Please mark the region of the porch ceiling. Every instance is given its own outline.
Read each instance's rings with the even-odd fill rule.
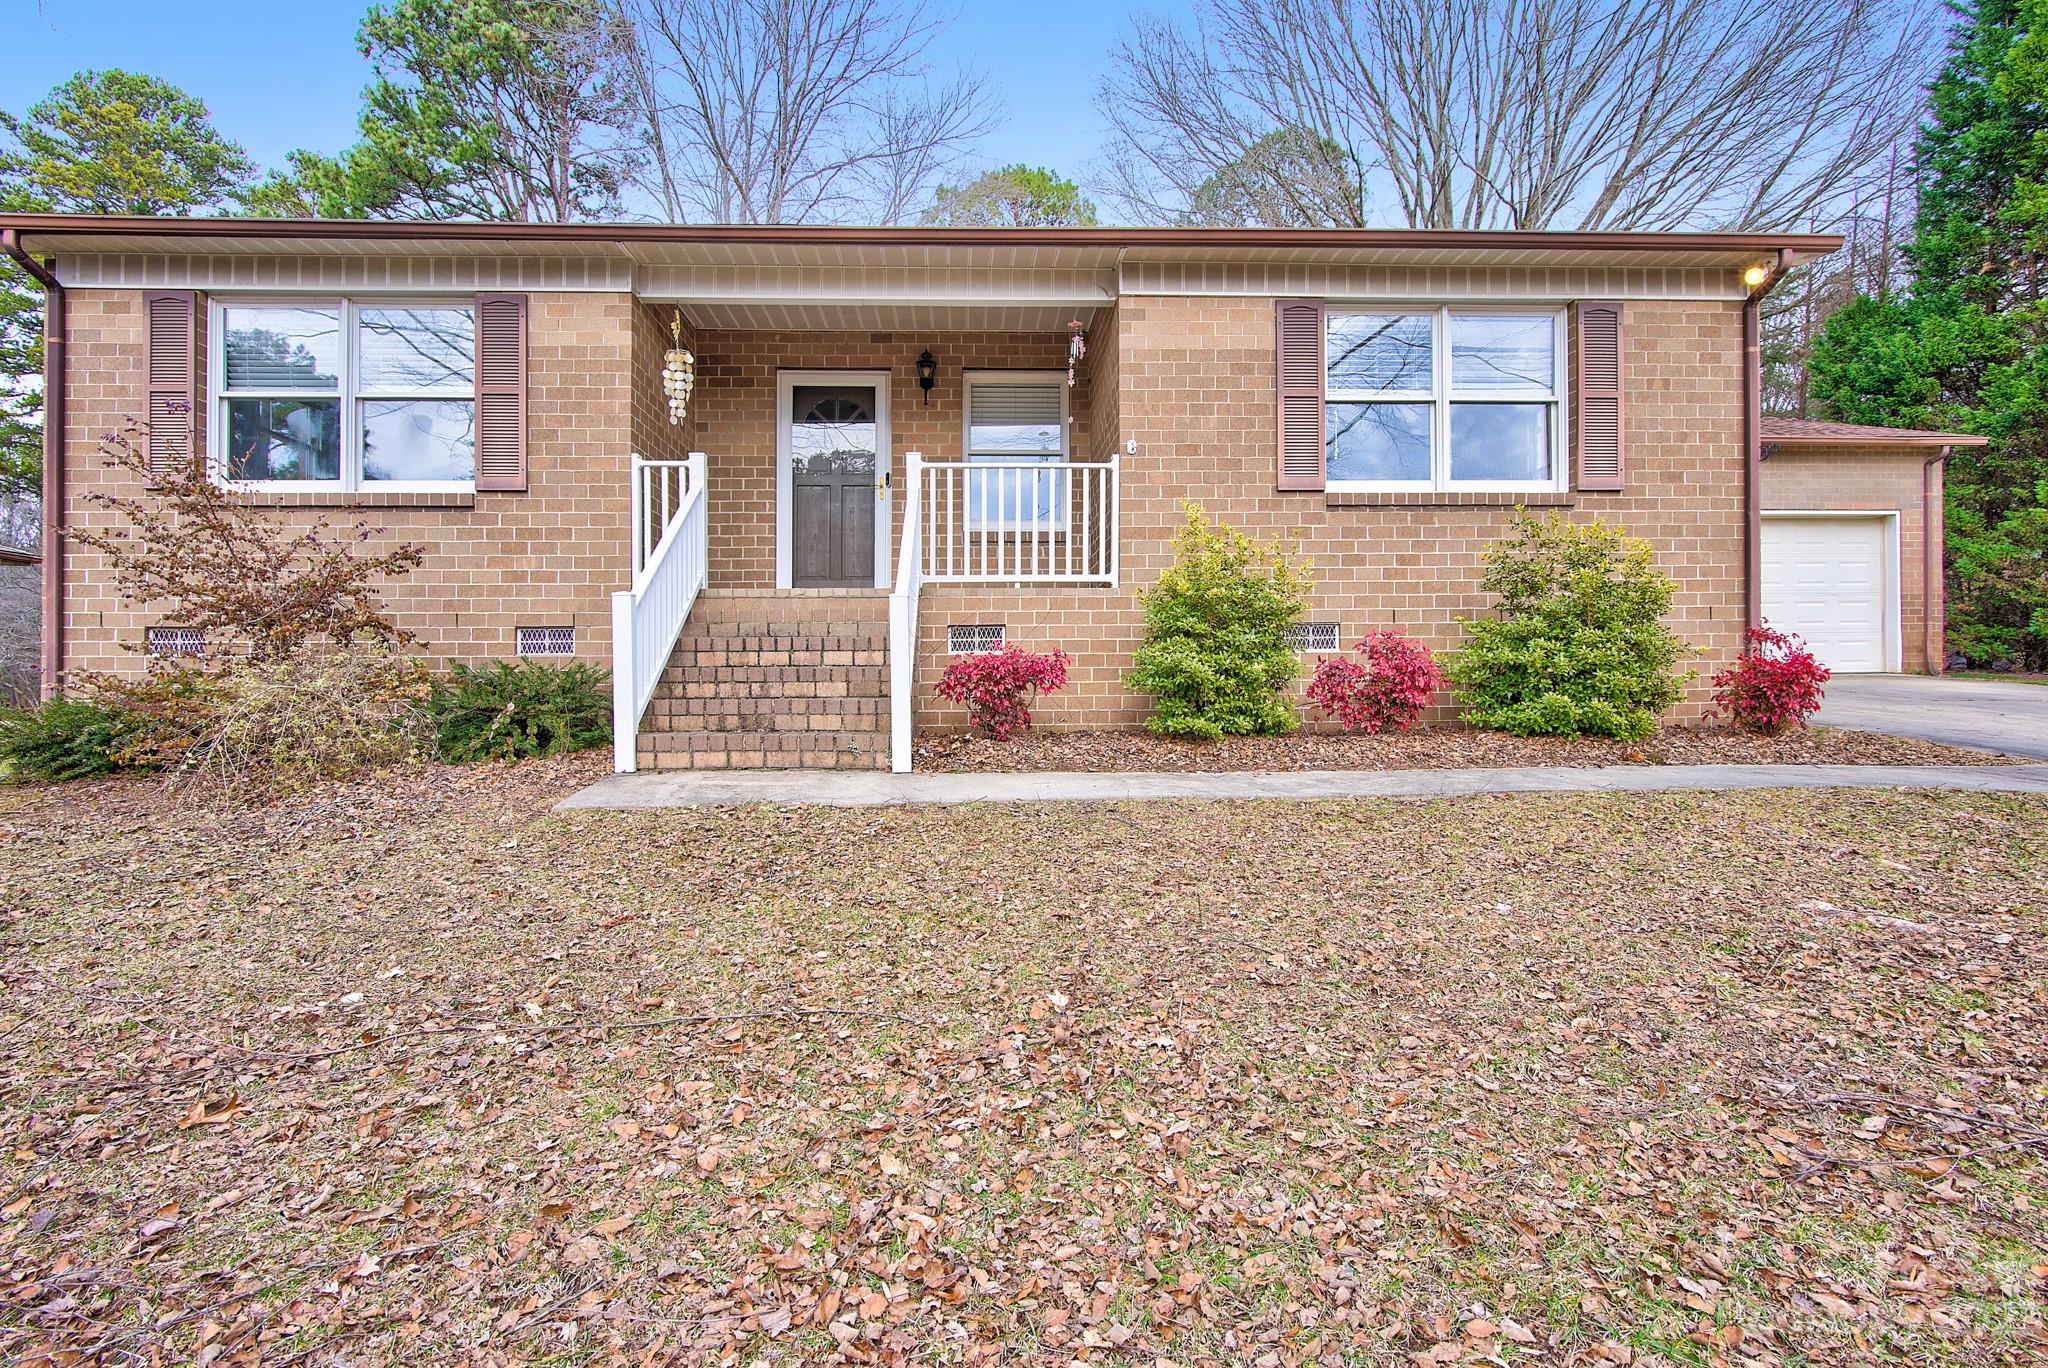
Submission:
[[[700,300],[687,298],[661,301],[678,303],[692,326],[702,331],[842,331],[935,332],[942,331],[1065,332],[1068,324],[1077,319],[1091,327],[1097,304],[900,303],[829,301]]]

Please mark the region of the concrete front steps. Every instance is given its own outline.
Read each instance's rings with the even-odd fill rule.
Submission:
[[[887,592],[876,590],[812,590],[761,592],[707,590],[698,597],[642,721],[637,747],[639,768],[646,770],[816,769],[878,770],[888,768]]]

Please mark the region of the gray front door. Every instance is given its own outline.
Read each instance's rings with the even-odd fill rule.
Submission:
[[[790,580],[795,587],[870,587],[875,584],[876,518],[879,506],[877,394],[873,384],[838,383],[792,385],[788,418],[791,506]]]

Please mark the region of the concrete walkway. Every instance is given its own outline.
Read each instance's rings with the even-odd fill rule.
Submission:
[[[564,800],[557,809],[642,809],[759,803],[814,804],[845,807],[993,802],[1058,802],[1151,799],[1255,799],[1428,798],[1535,792],[1644,792],[1786,788],[1903,788],[2048,794],[2048,765],[1968,766],[1675,765],[1631,767],[1549,767],[1438,770],[1184,773],[892,774],[877,772],[750,771],[729,773],[655,772],[611,776]]]
[[[2048,686],[1910,675],[1840,675],[1826,685],[1823,706],[1814,719],[1819,724],[1881,732],[2035,759],[2048,760]]]

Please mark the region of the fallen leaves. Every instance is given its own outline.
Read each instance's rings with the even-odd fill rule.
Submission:
[[[0,1354],[217,1362],[820,1362],[1385,1363],[2038,1363],[2048,1274],[2037,1146],[2048,1021],[2048,826],[2039,800],[1911,794],[1492,799],[1440,804],[1160,805],[849,812],[803,809],[550,816],[545,804],[581,772],[547,765],[424,774],[262,810],[234,829],[193,823],[139,787],[0,794],[0,935],[0,1102],[9,1161],[0,1189]]]

